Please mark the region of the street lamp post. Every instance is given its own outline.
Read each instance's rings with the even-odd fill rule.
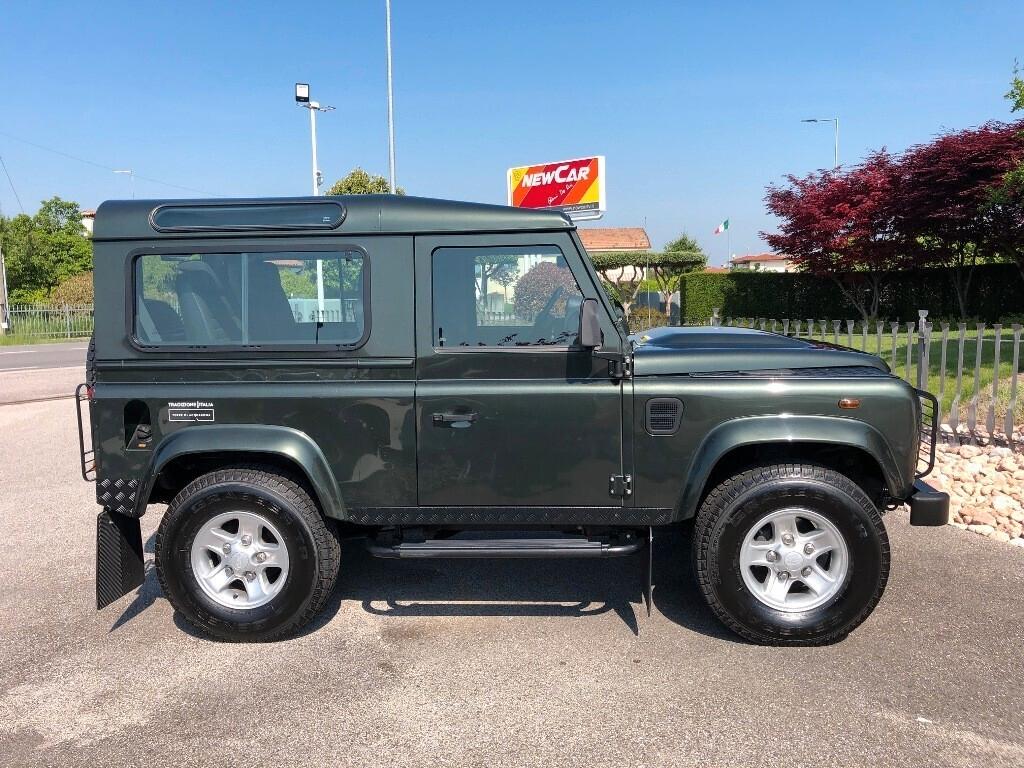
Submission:
[[[128,175],[130,180],[131,197],[135,200],[135,180],[134,173],[133,169],[120,169],[112,171],[116,174]]]
[[[305,83],[295,83],[295,100],[298,106],[309,109],[310,119],[312,155],[312,196],[319,196],[319,188],[323,182],[322,175],[318,167],[316,125],[316,113],[335,110],[334,106],[321,106],[318,102],[310,100],[310,92],[309,85]],[[318,319],[322,323],[325,315],[325,305],[323,263],[322,259],[316,259],[316,282],[318,306]]]
[[[333,111],[336,107],[330,106],[323,106],[318,102],[310,100],[310,92],[309,85],[304,83],[295,83],[295,100],[298,106],[309,109],[310,119],[312,158],[312,196],[319,196],[319,188],[323,182],[321,173],[318,167],[317,152],[316,119],[316,113]]]
[[[834,168],[838,169],[839,165],[839,117],[834,118],[820,118],[804,119],[800,122],[809,123],[834,123]]]
[[[388,127],[389,157],[389,185],[391,194],[396,194],[394,133],[392,74],[391,20],[391,0],[385,0],[386,10],[386,45],[387,67],[387,105]]]

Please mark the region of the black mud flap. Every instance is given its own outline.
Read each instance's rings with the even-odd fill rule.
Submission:
[[[96,583],[96,593],[97,611],[140,586],[144,580],[144,564],[140,522],[138,518],[129,517],[106,509],[97,518]]]

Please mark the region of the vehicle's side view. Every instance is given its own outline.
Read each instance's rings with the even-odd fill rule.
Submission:
[[[882,514],[907,502],[913,525],[945,524],[949,499],[921,482],[934,458],[927,412],[935,400],[894,377],[879,359],[835,346],[756,331],[719,328],[664,328],[632,336],[620,311],[608,300],[571,222],[561,214],[394,196],[234,200],[106,202],[97,213],[94,233],[96,314],[88,380],[79,390],[84,477],[97,481],[97,600],[100,608],[140,585],[143,573],[139,519],[151,504],[169,504],[156,537],[156,566],[165,595],[188,621],[210,635],[227,640],[271,640],[297,632],[325,603],[340,569],[340,536],[364,536],[372,553],[384,557],[607,557],[647,550],[654,527],[692,523],[694,572],[710,607],[729,627],[754,642],[816,645],[841,639],[868,616],[886,588],[890,551]]]

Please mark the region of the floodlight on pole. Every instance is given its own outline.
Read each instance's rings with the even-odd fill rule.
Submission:
[[[312,196],[319,196],[319,189],[323,182],[322,175],[318,167],[316,125],[316,113],[333,111],[336,107],[324,105],[310,99],[310,88],[308,84],[302,83],[295,83],[295,100],[297,105],[308,109],[310,114],[311,143],[312,155]]]
[[[130,180],[131,197],[135,200],[135,184],[134,180],[135,178],[133,169],[117,169],[112,172],[116,174],[128,175]]]
[[[312,196],[319,196],[319,189],[323,182],[322,175],[318,167],[316,124],[316,113],[332,111],[336,108],[332,106],[321,106],[318,102],[310,100],[310,89],[307,83],[295,83],[295,100],[298,106],[308,109],[310,116],[312,158]],[[325,304],[323,262],[321,258],[316,260],[316,282],[318,306],[318,318],[321,323],[325,315]]]
[[[802,119],[801,122],[806,123],[834,123],[834,168],[839,169],[839,117],[835,118],[816,118]]]

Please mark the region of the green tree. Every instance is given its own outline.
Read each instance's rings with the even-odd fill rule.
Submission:
[[[994,225],[993,231],[997,237],[999,254],[1002,258],[1014,262],[1017,266],[1022,278],[1024,278],[1024,160],[1015,167],[1006,173],[1001,184],[992,191],[990,204],[985,212],[992,220]],[[1022,70],[1015,64],[1011,87],[1005,95],[1011,104],[1011,112],[1024,111],[1024,79],[1021,75]],[[1024,137],[1024,131],[1020,135]]]
[[[328,191],[326,195],[388,194],[390,190],[389,182],[384,176],[370,174],[358,166],[344,177],[333,184]],[[396,194],[405,195],[405,190],[398,186]]]
[[[644,268],[657,254],[633,251],[607,251],[588,254],[596,271],[599,275],[607,294],[621,305],[628,316],[643,280]]]
[[[81,212],[78,204],[55,196],[41,204],[39,211],[33,216],[22,214],[9,219],[0,218],[0,230],[12,303],[46,301],[57,285],[74,276],[92,270],[92,246],[81,223]]]
[[[671,314],[670,301],[672,292],[677,288],[682,274],[704,269],[707,263],[707,257],[695,239],[686,233],[682,233],[678,237],[666,244],[662,254],[650,263],[651,275],[665,305],[666,316]]]
[[[1007,99],[1011,102],[1011,112],[1024,111],[1024,80],[1021,76],[1022,69],[1015,63],[1013,76],[1010,89],[1005,95]]]

